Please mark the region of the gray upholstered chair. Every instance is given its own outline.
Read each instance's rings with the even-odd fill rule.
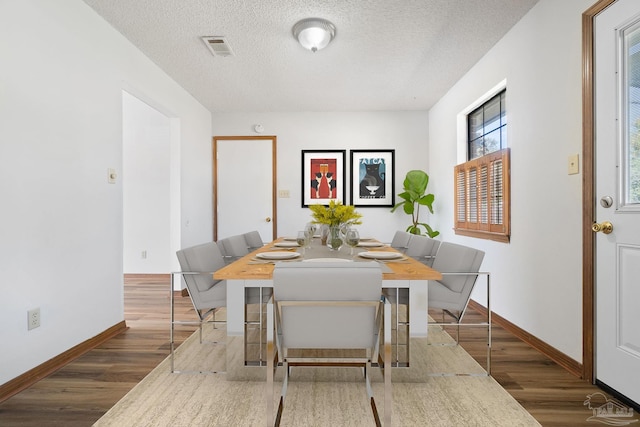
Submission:
[[[408,244],[405,254],[428,266],[432,266],[436,254],[440,245],[440,241],[431,238],[427,236],[419,235],[413,235]]]
[[[264,365],[265,353],[263,349],[266,339],[265,335],[264,306],[271,295],[273,290],[269,287],[247,287],[245,290],[244,337],[245,335],[244,349],[246,357],[251,352],[250,348],[256,347],[258,349],[255,356],[251,356],[247,363],[251,365]],[[262,240],[258,232],[254,231],[248,233],[236,235],[221,239],[217,242],[220,248],[223,256],[226,263],[229,264],[255,250],[251,245],[260,245],[257,247],[262,247]]]
[[[467,307],[470,297],[479,275],[486,276],[487,292],[487,320],[480,323],[468,324],[475,327],[481,326],[487,328],[487,373],[490,374],[491,341],[489,288],[490,282],[490,273],[478,271],[484,258],[484,252],[476,249],[461,245],[442,241],[439,246],[431,267],[444,275],[442,279],[429,281],[428,288],[428,308],[432,312],[440,309],[442,316],[442,321],[431,321],[428,326],[455,326],[456,330],[455,345],[459,343],[459,327],[466,325],[461,321]],[[400,366],[406,361],[400,360],[397,350],[400,345],[408,345],[408,341],[400,341],[401,331],[404,330],[404,335],[408,338],[410,319],[410,314],[408,310],[409,294],[407,289],[390,288],[385,290],[385,294],[391,303],[395,314],[394,328],[396,332],[394,344],[396,351],[396,360],[391,362]],[[420,236],[413,236],[410,243],[411,251],[407,250],[407,255],[421,253],[417,248],[423,246]],[[445,322],[445,315],[450,315],[452,322]],[[403,305],[408,308],[404,310],[400,310]],[[424,239],[433,240],[423,236]]]
[[[392,362],[394,366],[408,366],[409,330],[408,289],[404,288],[389,288],[384,290],[386,296],[392,303],[395,320],[393,326],[394,331],[393,350],[394,361]],[[400,246],[407,245],[404,249],[405,255],[411,257],[420,262],[428,266],[432,266],[440,241],[421,235],[414,235],[407,232],[399,231],[394,238],[395,244]],[[403,248],[395,248],[400,250]]]
[[[436,281],[430,281],[428,291],[428,305],[430,309],[441,309],[459,322],[466,309],[474,286],[477,280],[479,270],[484,257],[484,252],[473,248],[444,241],[440,246],[432,267],[443,274],[443,279]]]
[[[490,374],[491,338],[491,320],[489,286],[489,273],[479,272],[485,253],[483,251],[466,246],[443,241],[439,248],[432,267],[443,274],[443,279],[429,282],[428,291],[428,306],[430,310],[442,310],[442,321],[430,322],[429,326],[456,326],[456,345],[459,341],[459,332],[460,326],[482,326],[487,328],[487,374]],[[473,290],[479,275],[486,275],[487,285],[487,318],[486,322],[468,324],[461,321],[466,310]],[[445,314],[453,318],[452,322],[445,322]]]
[[[413,235],[406,231],[399,230],[396,231],[392,240],[390,246],[400,252],[405,253],[408,247],[410,241]]]
[[[175,325],[199,325],[200,340],[202,344],[202,323],[214,323],[225,322],[215,319],[215,314],[218,309],[226,306],[226,281],[213,280],[212,274],[226,265],[216,242],[211,242],[176,251],[177,257],[181,268],[180,272],[171,274],[171,327],[170,340],[171,372],[176,372],[174,364],[174,331]],[[197,321],[179,321],[175,320],[174,301],[174,278],[176,274],[183,278],[198,319]],[[210,315],[212,320],[207,320]]]
[[[244,235],[240,234],[221,239],[217,242],[220,248],[222,254],[226,263],[231,263],[240,258],[246,255],[250,252],[248,243]]]
[[[243,233],[249,250],[251,252],[258,249],[263,247],[264,243],[258,231],[249,231],[251,232]]]
[[[382,271],[377,262],[337,263],[277,263],[273,273],[274,296],[267,306],[268,331],[267,358],[267,425],[274,425],[274,404],[273,381],[275,370],[280,363],[283,367],[284,379],[275,422],[278,426],[282,414],[291,366],[324,366],[331,365],[362,366],[375,421],[380,425],[380,421],[371,390],[369,376],[371,365],[376,363],[384,370],[384,426],[391,425],[391,375],[388,363],[391,351],[390,334],[390,306],[381,295],[382,285]],[[356,354],[339,353],[335,354],[317,353],[306,355],[290,351],[301,349],[360,349]],[[384,323],[382,334],[384,344],[383,357],[379,353],[381,338],[381,327]],[[328,356],[327,361],[321,356]]]

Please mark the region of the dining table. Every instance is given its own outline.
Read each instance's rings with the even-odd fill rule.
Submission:
[[[268,295],[273,286],[272,274],[277,262],[364,262],[373,260],[380,263],[383,279],[383,291],[392,295],[402,291],[408,294],[408,304],[406,308],[411,320],[407,325],[408,333],[407,342],[426,342],[428,330],[428,281],[442,279],[441,273],[420,262],[373,238],[361,238],[357,247],[351,248],[345,245],[338,250],[333,250],[321,242],[320,238],[314,237],[304,248],[297,244],[295,237],[277,237],[277,239],[216,271],[212,276],[217,280],[225,280],[227,284],[227,296],[226,379],[231,380],[260,380],[266,378],[266,355],[262,348],[262,330],[258,335],[260,348],[249,357],[247,349],[247,288],[259,289],[254,295]],[[418,367],[421,363],[414,363],[414,358],[407,347],[407,358],[406,363],[395,365],[404,367],[402,374],[394,373],[394,380],[404,377],[412,381],[424,379],[423,369]],[[262,329],[264,315],[261,307],[258,315]],[[263,306],[267,301],[259,301],[258,308]]]

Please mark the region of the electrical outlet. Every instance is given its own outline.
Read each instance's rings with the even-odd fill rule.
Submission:
[[[142,259],[146,259],[147,257],[147,251],[145,250],[144,249],[141,253],[141,257]]]
[[[28,311],[28,330],[31,330],[39,327],[40,325],[40,311],[39,307],[34,309]]]

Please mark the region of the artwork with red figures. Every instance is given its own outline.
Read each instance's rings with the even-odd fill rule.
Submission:
[[[336,191],[337,185],[337,180],[342,178],[337,175],[337,163],[336,159],[312,159],[310,170],[311,174],[310,179],[310,195],[311,199],[332,199],[337,197]]]

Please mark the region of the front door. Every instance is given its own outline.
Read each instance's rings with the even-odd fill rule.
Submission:
[[[248,136],[246,137],[213,137],[214,166],[214,239],[216,240],[250,231],[257,230],[265,242],[271,241],[277,236],[275,195],[276,189],[276,136]]]
[[[597,380],[636,402],[640,402],[640,252],[640,2],[636,0],[618,0],[595,17],[595,71],[595,163],[596,182],[595,186],[596,208],[596,274],[595,279],[596,315],[596,351],[595,374]]]

